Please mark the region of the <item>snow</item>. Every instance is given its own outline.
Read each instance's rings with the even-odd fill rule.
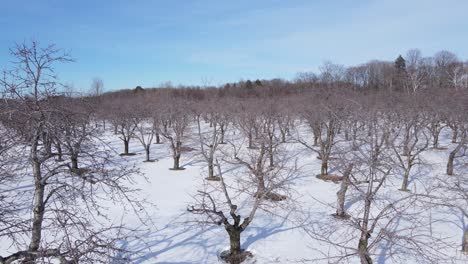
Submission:
[[[202,226],[195,222],[195,216],[186,211],[187,206],[193,201],[193,195],[202,188],[206,173],[204,160],[195,151],[182,153],[181,165],[186,170],[174,171],[168,169],[172,167],[172,156],[167,142],[151,145],[151,155],[157,162],[144,163],[144,150],[138,140],[134,139],[130,142],[130,151],[138,154],[134,156],[114,157],[137,165],[145,177],[137,176],[133,179],[140,190],[140,197],[146,198],[152,205],[147,207],[148,217],[143,225],[133,213],[124,213],[123,222],[133,228],[139,228],[143,231],[135,233],[135,238],[120,242],[121,247],[131,252],[125,256],[132,263],[220,263],[219,253],[229,248],[229,240],[226,232],[222,226]],[[330,216],[334,211],[333,207],[339,185],[317,179],[316,175],[320,170],[320,160],[316,159],[316,154],[295,143],[286,143],[290,156],[297,158],[300,169],[293,187],[293,198],[269,212],[259,211],[251,224],[243,234],[241,240],[243,248],[253,253],[254,257],[246,263],[296,263],[309,260],[313,263],[328,263],[319,252],[335,255],[334,248],[312,238],[305,230],[318,222],[329,222],[331,227],[344,224],[341,220],[337,220]],[[461,245],[462,228],[466,228],[467,220],[452,210],[437,208],[431,208],[432,219],[439,219],[432,228],[434,233],[446,236],[454,247],[445,253],[452,258],[453,263],[468,263],[468,258],[457,252]],[[421,188],[422,184],[430,183],[434,177],[448,177],[445,173],[446,158],[452,146],[448,134],[442,134],[441,139],[441,146],[447,146],[448,150],[428,150],[422,154],[424,163],[412,172],[410,189]],[[382,246],[378,256],[374,256],[378,263],[417,263],[413,259],[401,262],[397,259],[392,262],[386,256],[386,248]],[[399,178],[386,184],[385,191],[389,195],[403,195],[397,191],[401,182]],[[117,154],[123,147],[123,143],[109,131],[107,135]],[[116,221],[122,218],[122,207],[118,204],[114,204],[109,213]],[[351,209],[359,204],[357,197],[351,193],[347,200],[347,207]],[[189,139],[188,144],[195,149],[199,148],[195,139]],[[358,263],[358,258],[352,258],[349,263]],[[357,247],[357,238],[349,246]],[[356,234],[350,231],[342,234],[351,236]],[[463,164],[456,164],[458,170]],[[331,167],[333,171],[333,161],[331,161]]]

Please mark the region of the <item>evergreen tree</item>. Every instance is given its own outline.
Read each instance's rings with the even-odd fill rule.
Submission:
[[[253,83],[249,80],[248,79],[245,83],[245,88],[251,90],[249,89],[253,89]]]
[[[397,70],[397,72],[406,73],[406,62],[404,58],[400,55],[399,55],[397,59],[395,61],[395,67]]]
[[[395,90],[399,91],[403,91],[405,89],[406,85],[407,75],[406,66],[406,62],[404,58],[400,55],[399,55],[394,64],[395,70],[394,82]]]

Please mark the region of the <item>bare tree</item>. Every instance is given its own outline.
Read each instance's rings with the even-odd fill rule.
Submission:
[[[418,114],[409,107],[408,107],[401,111],[407,112],[406,116],[399,116],[398,118],[401,123],[400,125],[394,126],[396,132],[391,140],[390,144],[394,152],[394,156],[397,162],[396,163],[403,171],[403,181],[400,190],[404,191],[408,191],[408,184],[411,171],[414,166],[421,163],[419,159],[421,153],[427,149],[429,144],[429,137],[426,133],[426,127],[425,120]]]
[[[199,195],[195,197],[195,205],[189,206],[188,211],[197,214],[207,217],[200,222],[211,224],[223,225],[229,235],[230,241],[230,250],[222,253],[221,257],[231,263],[239,263],[252,253],[243,251],[241,247],[240,238],[242,233],[253,220],[258,209],[264,209],[272,206],[266,204],[267,200],[277,202],[286,199],[286,195],[279,195],[280,192],[287,193],[290,185],[295,177],[296,166],[291,168],[286,157],[278,158],[277,166],[273,168],[265,166],[267,159],[265,144],[260,142],[259,148],[252,149],[232,142],[230,142],[231,150],[227,150],[223,149],[222,153],[224,156],[223,160],[226,164],[237,165],[242,165],[239,172],[240,176],[232,179],[233,183],[228,185],[222,172],[220,162],[216,160],[215,167],[217,167],[221,185],[210,185],[209,187],[205,181],[204,191],[199,191]],[[238,203],[246,204],[242,202],[233,202],[234,199],[240,199],[241,197],[249,200],[253,199],[247,212],[247,216],[242,220],[241,215],[237,211],[242,209],[238,207]],[[220,197],[215,193],[222,193]]]
[[[196,119],[198,131],[198,135],[200,143],[200,150],[202,155],[207,163],[208,171],[208,175],[206,179],[214,181],[218,181],[221,179],[219,177],[214,175],[214,166],[215,154],[221,141],[222,134],[221,127],[222,119],[221,115],[217,113],[216,109],[210,109],[209,114],[210,129],[207,132],[202,129],[201,121],[199,115]]]
[[[114,125],[115,133],[119,135],[119,139],[124,143],[124,152],[120,155],[124,156],[135,155],[129,151],[129,144],[131,139],[134,138],[136,128],[139,123],[141,118],[136,114],[135,107],[135,102],[121,99],[115,100],[110,109],[106,110],[110,112],[111,123]]]
[[[13,191],[6,193],[22,202],[22,208],[28,208],[27,204],[32,206],[31,211],[26,220],[27,226],[10,235],[16,246],[17,251],[7,256],[0,256],[0,263],[12,263],[18,261],[25,263],[47,262],[74,263],[84,262],[107,263],[118,250],[114,243],[123,236],[119,234],[120,226],[103,227],[95,221],[105,216],[105,209],[99,203],[99,192],[105,191],[111,195],[112,199],[127,201],[133,206],[139,206],[130,194],[134,191],[122,183],[136,172],[132,167],[122,168],[114,164],[110,166],[110,150],[92,154],[81,151],[82,159],[87,161],[89,165],[83,173],[78,174],[70,171],[68,163],[57,162],[49,144],[51,138],[59,138],[54,134],[58,126],[56,115],[69,119],[69,113],[60,111],[55,100],[55,88],[59,85],[53,70],[53,64],[72,61],[70,57],[52,45],[42,48],[36,41],[29,44],[21,44],[12,49],[12,56],[16,61],[15,68],[2,78],[3,94],[9,114],[1,121],[8,130],[14,131],[13,137],[23,158],[16,159],[17,165],[25,168],[29,163],[29,168],[18,172],[11,170],[17,181],[24,179],[33,182],[32,188],[24,191],[27,195]],[[55,235],[44,239],[45,229]],[[23,201],[20,197],[28,197],[31,201]],[[106,147],[94,145],[96,150]]]
[[[454,175],[454,161],[457,155],[461,156],[465,155],[467,143],[468,143],[468,124],[465,116],[467,112],[463,111],[456,113],[452,113],[453,117],[452,122],[456,122],[457,131],[459,131],[459,140],[456,146],[449,154],[446,170],[447,175]]]
[[[164,128],[161,133],[165,138],[169,140],[171,148],[173,159],[173,166],[170,170],[183,170],[184,168],[180,167],[180,160],[183,149],[182,147],[182,143],[186,133],[189,127],[189,119],[190,119],[188,111],[186,111],[187,104],[181,101],[174,100],[167,105],[165,112],[161,113],[163,117],[161,118]]]
[[[195,198],[195,205],[189,206],[187,210],[192,213],[206,216],[206,220],[201,221],[208,224],[223,225],[229,236],[230,246],[229,251],[222,253],[220,257],[232,264],[239,264],[252,255],[251,253],[242,249],[240,240],[242,232],[246,229],[253,220],[262,200],[263,196],[256,196],[254,202],[246,216],[243,220],[242,217],[238,212],[238,205],[233,202],[221,170],[219,162],[215,162],[218,169],[218,174],[221,184],[220,188],[224,197],[217,201],[210,192],[203,191],[199,191],[197,196]],[[219,208],[223,204],[227,204],[228,208]]]
[[[248,148],[254,148],[254,137],[258,137],[258,133],[261,128],[261,123],[260,123],[257,115],[255,114],[256,110],[253,103],[246,101],[241,101],[237,107],[236,120],[235,124],[240,130],[247,137],[248,141]]]
[[[136,107],[135,114],[140,118],[135,118],[133,119],[135,127],[135,132],[134,130],[133,136],[138,139],[145,151],[145,162],[155,162],[150,157],[150,150],[152,142],[155,138],[158,125],[156,124],[157,120],[152,117],[151,110],[149,102],[142,100],[141,104]]]
[[[416,49],[408,50],[406,57],[405,56],[406,61],[406,65],[408,80],[410,88],[413,93],[419,92],[422,87],[423,82],[426,77],[425,72],[423,68],[423,63],[422,56],[420,50]]]
[[[104,84],[101,78],[97,77],[96,77],[94,78],[93,78],[91,86],[90,91],[91,96],[99,97],[103,95],[104,91]]]
[[[327,101],[327,104],[317,102],[316,107],[308,108],[302,111],[302,115],[313,132],[315,137],[313,145],[309,143],[299,135],[297,141],[317,154],[319,159],[321,160],[321,168],[320,175],[328,175],[328,166],[332,153],[333,148],[337,143],[336,137],[341,120],[341,109],[337,108],[334,102]],[[315,148],[315,141],[318,141],[318,148]]]

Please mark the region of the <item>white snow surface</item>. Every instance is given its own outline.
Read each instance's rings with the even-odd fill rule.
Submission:
[[[130,263],[164,263],[168,264],[197,263],[220,263],[219,253],[229,248],[229,240],[226,232],[222,226],[208,225],[201,225],[195,222],[196,216],[187,212],[187,206],[193,202],[193,195],[202,188],[207,172],[205,160],[197,153],[199,146],[194,136],[183,145],[194,147],[194,151],[182,153],[181,164],[186,170],[177,171],[169,170],[172,166],[172,157],[168,142],[162,138],[163,144],[152,144],[151,155],[157,162],[144,163],[144,150],[136,138],[130,141],[130,150],[138,155],[121,158],[117,154],[115,159],[124,159],[130,163],[135,163],[146,177],[134,176],[135,187],[141,189],[140,196],[154,205],[146,208],[149,218],[144,220],[146,226],[130,211],[124,213],[120,204],[113,204],[109,210],[109,215],[117,221],[122,220],[128,226],[141,229],[131,240],[121,241],[119,246],[131,252],[124,257],[128,258]],[[305,230],[317,223],[330,223],[330,227],[343,225],[343,220],[337,220],[330,215],[335,211],[334,206],[339,185],[331,182],[325,182],[315,177],[320,170],[320,162],[314,153],[299,144],[290,142],[285,144],[292,157],[297,158],[299,167],[298,176],[293,185],[292,199],[284,202],[283,206],[273,209],[269,212],[258,211],[253,221],[242,234],[241,241],[243,248],[253,253],[254,257],[245,263],[329,263],[325,256],[340,254],[334,248],[311,237]],[[468,224],[468,220],[455,211],[441,208],[430,208],[433,219],[439,219],[431,228],[435,236],[448,237],[448,242],[454,247],[447,247],[445,254],[450,257],[447,263],[468,263],[468,258],[457,251],[461,248],[462,230]],[[450,133],[444,130],[440,142],[447,150],[428,150],[421,154],[425,163],[412,171],[410,189],[416,192],[421,185],[432,182],[436,178],[446,178],[445,169],[448,153],[455,145],[450,143]],[[387,250],[383,244],[373,258],[378,264],[397,263],[419,263],[416,258],[391,259],[387,254]],[[397,196],[402,195],[398,189],[402,179],[397,177],[384,186],[384,192]],[[123,143],[109,131],[106,135],[117,152],[123,150]],[[358,208],[353,211],[353,206],[359,205],[350,191],[347,203],[349,212],[359,212]],[[455,172],[467,168],[461,159],[457,160]],[[350,247],[357,247],[358,237],[355,232],[342,233],[351,236],[356,236]],[[235,169],[225,171],[225,177],[236,177]],[[359,259],[355,257],[342,263],[359,263]],[[248,206],[248,201],[240,199],[240,205]],[[329,168],[334,172],[334,165],[332,160]]]

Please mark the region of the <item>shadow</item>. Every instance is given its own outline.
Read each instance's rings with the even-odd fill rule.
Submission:
[[[130,252],[125,256],[120,256],[121,259],[131,263],[207,263],[207,258],[219,254],[213,249],[224,240],[228,241],[228,236],[217,236],[218,239],[213,240],[211,236],[202,236],[206,233],[220,228],[217,226],[212,226],[201,230],[199,226],[195,227],[181,223],[179,224],[167,224],[164,228],[154,231],[147,232],[137,239],[130,241],[123,241],[121,248]],[[158,256],[165,253],[170,253],[183,256],[184,249],[192,253],[196,257],[188,262],[184,261],[178,262],[157,261]],[[116,262],[116,264],[122,262]]]
[[[242,246],[244,249],[248,249],[253,243],[262,239],[265,239],[276,234],[293,230],[304,227],[304,225],[297,225],[286,227],[285,226],[286,220],[287,222],[287,217],[282,220],[282,221],[278,223],[274,223],[270,218],[270,220],[267,224],[260,227],[255,227],[253,226],[248,228],[250,232],[252,231],[256,233],[254,234],[249,234]]]
[[[379,246],[381,250],[378,256],[377,263],[380,264],[385,264],[387,260],[391,258],[388,253],[388,250],[391,245],[391,242],[387,240],[385,243],[386,244],[380,244]],[[394,230],[395,231],[399,225],[400,221],[400,219],[397,219],[396,224]]]

